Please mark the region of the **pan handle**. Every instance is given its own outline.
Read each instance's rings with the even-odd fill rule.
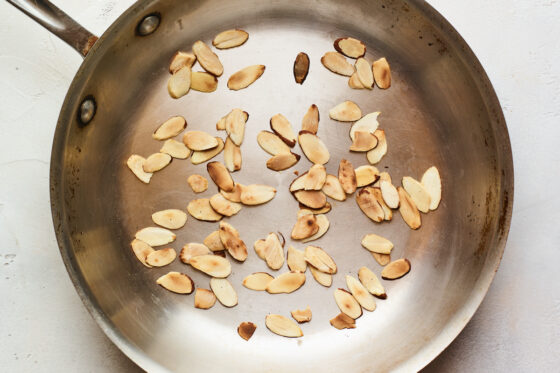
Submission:
[[[85,57],[98,38],[74,20],[48,0],[6,0],[11,4],[17,8],[68,44]]]

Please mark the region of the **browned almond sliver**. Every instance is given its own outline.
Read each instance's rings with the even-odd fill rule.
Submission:
[[[298,272],[287,272],[280,275],[273,280],[269,282],[266,288],[266,291],[271,294],[290,293],[300,288],[305,282],[305,274]]]
[[[245,261],[248,255],[247,248],[244,242],[240,237],[239,233],[233,226],[228,223],[224,222],[220,222],[219,230],[220,232],[220,238],[224,247],[225,247],[233,258],[239,261]]]
[[[203,241],[204,245],[208,247],[212,252],[218,252],[226,250],[221,241],[219,233],[219,230],[216,230],[208,235]]]
[[[320,271],[326,273],[333,274],[337,272],[337,267],[334,261],[324,250],[319,247],[315,246],[308,246],[305,248],[305,252],[304,256],[307,263],[308,263]]]
[[[298,162],[301,157],[300,155],[292,153],[281,153],[274,156],[267,160],[266,164],[267,168],[276,171],[280,171],[285,170],[293,166]]]
[[[330,287],[332,284],[332,275],[327,273],[322,272],[310,265],[309,267],[312,275],[315,280],[321,285],[326,287]]]
[[[306,172],[301,175],[300,175],[295,179],[291,183],[289,188],[290,192],[295,192],[299,190],[304,190],[305,186],[306,176],[307,178],[307,172]]]
[[[200,41],[196,41],[193,45],[192,49],[197,58],[198,61],[203,68],[208,72],[216,76],[221,76],[223,72],[223,67],[218,57],[204,42]]]
[[[271,314],[266,316],[265,323],[268,329],[272,332],[278,335],[286,337],[295,338],[303,336],[303,333],[299,326],[293,321],[285,317],[280,315]]]
[[[364,87],[368,89],[373,89],[374,79],[372,68],[372,66],[365,58],[358,58],[355,64],[356,72],[360,81]]]
[[[326,52],[321,59],[321,63],[328,69],[333,72],[345,76],[350,76],[354,73],[355,69],[346,59],[342,54],[335,52]]]
[[[257,291],[265,291],[268,285],[274,278],[273,276],[265,272],[257,272],[252,274],[245,277],[242,283],[246,288]]]
[[[358,274],[359,280],[368,291],[375,296],[381,299],[386,299],[387,297],[385,290],[383,286],[373,271],[368,268],[364,266],[359,269]]]
[[[175,272],[170,272],[156,279],[156,283],[168,290],[175,293],[182,294],[191,294],[194,288],[194,283],[191,278],[187,275],[183,273]]]
[[[212,291],[207,289],[201,288],[197,288],[195,292],[194,300],[194,304],[195,308],[204,309],[209,309],[214,305],[216,301],[216,297]]]
[[[302,122],[302,131],[306,131],[313,134],[316,134],[318,130],[319,120],[319,114],[318,107],[314,104],[312,104],[304,116]]]
[[[289,121],[284,115],[280,114],[275,114],[270,120],[270,126],[273,132],[283,141],[290,147],[294,147],[296,143],[296,136]]]
[[[234,183],[232,178],[225,166],[219,162],[214,161],[207,164],[207,170],[209,175],[216,185],[222,190],[227,192],[231,192],[234,187]]]
[[[238,327],[237,331],[241,338],[245,339],[247,341],[251,338],[255,331],[257,327],[254,323],[250,322],[242,322]]]
[[[388,264],[391,260],[391,258],[390,254],[381,254],[372,252],[372,257],[376,260],[379,265],[384,266]]]
[[[175,209],[168,209],[153,213],[152,218],[153,222],[162,227],[169,229],[178,229],[184,226],[187,220],[187,214],[181,210]]]
[[[210,286],[218,300],[223,305],[227,307],[232,307],[238,304],[238,297],[236,291],[228,280],[224,278],[212,278],[210,281]]]
[[[184,134],[183,139],[184,144],[190,149],[196,151],[202,151],[214,148],[218,146],[218,142],[216,138],[205,132],[201,131],[189,131]]]
[[[330,320],[330,324],[337,329],[341,330],[344,329],[352,329],[356,327],[355,320],[343,313],[341,313],[334,318]]]
[[[382,208],[384,213],[384,221],[388,221],[392,220],[393,214],[391,209],[385,202],[382,196],[382,194],[381,189],[377,187],[373,187],[372,190],[378,202]]]
[[[190,201],[187,207],[187,211],[195,218],[198,220],[207,221],[212,221],[210,222],[218,221],[222,219],[222,215],[218,214],[210,205],[210,200],[206,198],[196,199]]]
[[[343,201],[346,199],[346,195],[338,178],[335,175],[327,174],[325,183],[323,186],[322,191],[329,197],[339,201]]]
[[[356,201],[358,205],[364,214],[372,220],[376,222],[380,222],[384,220],[385,215],[382,207],[379,203],[375,195],[372,187],[365,187],[359,191],[356,196]]]
[[[265,260],[267,249],[268,251],[268,246],[266,242],[266,239],[259,239],[254,243],[254,247],[255,251],[259,257],[260,258],[264,260]]]
[[[268,131],[260,131],[257,137],[257,141],[261,148],[270,154],[274,156],[275,155],[286,153],[290,153],[291,151],[290,147],[283,141],[280,137],[273,133]]]
[[[330,109],[329,114],[330,118],[337,121],[347,122],[351,121],[355,121],[359,120],[362,116],[362,112],[358,105],[351,101],[345,101]]]
[[[350,138],[355,142],[355,133],[359,131],[364,132],[368,132],[374,135],[379,125],[377,118],[381,112],[373,112],[365,115],[359,120],[353,124],[350,130]]]
[[[227,49],[239,46],[245,43],[249,37],[249,35],[246,31],[239,29],[231,29],[222,32],[215,36],[212,43],[216,48],[221,49]]]
[[[241,204],[229,201],[221,194],[216,194],[210,198],[210,204],[213,209],[221,215],[230,217],[238,213],[241,209]]]
[[[176,72],[180,69],[186,66],[191,68],[196,61],[196,57],[193,53],[178,51],[173,56],[171,60],[169,68],[169,72],[172,74]]]
[[[233,191],[229,192],[226,192],[222,190],[220,192],[226,199],[232,202],[240,203],[241,201],[241,196],[242,190],[244,187],[244,185],[239,183],[235,183]]]
[[[366,52],[366,48],[365,44],[361,41],[357,39],[350,37],[346,37],[344,38],[340,38],[335,40],[334,44],[334,48],[339,52],[351,58],[356,58],[363,57]]]
[[[228,171],[233,172],[241,169],[242,162],[242,158],[241,151],[240,147],[234,144],[230,137],[228,136],[225,143],[224,150],[224,162],[226,167]]]
[[[197,174],[193,174],[193,175],[188,176],[187,181],[189,185],[195,193],[200,193],[206,191],[208,187],[208,183],[207,179],[202,176]]]
[[[187,126],[186,120],[181,116],[176,116],[169,119],[160,125],[154,132],[151,137],[157,140],[165,140],[175,136],[182,132]]]
[[[365,88],[361,82],[357,74],[357,72],[354,72],[351,76],[348,81],[348,86],[353,89],[365,89]]]
[[[224,278],[230,275],[231,271],[231,264],[227,259],[220,256],[211,254],[201,255],[190,258],[189,264],[194,268],[215,278]]]
[[[366,152],[376,147],[378,143],[378,139],[371,133],[363,131],[356,131],[354,135],[354,140],[349,150],[357,152]]]
[[[238,90],[243,89],[247,87],[253,83],[264,73],[265,69],[265,65],[253,65],[245,68],[231,75],[229,79],[227,84],[229,89],[234,90]]]
[[[399,207],[399,195],[396,187],[389,181],[385,180],[381,180],[379,184],[383,199],[389,208],[395,209]]]
[[[219,119],[216,125],[216,130],[225,130],[226,128],[226,121],[227,115]],[[247,122],[249,115],[247,112],[243,111],[244,118],[244,122]]]
[[[420,212],[426,213],[430,211],[431,198],[428,192],[420,182],[409,176],[402,177],[402,185],[411,198]]]
[[[381,181],[386,181],[390,183],[392,183],[392,180],[390,174],[386,172],[383,172],[379,173],[379,179],[375,182],[373,186],[375,187],[379,187]],[[372,167],[374,167],[373,165]]]
[[[312,315],[312,313],[310,308],[309,305],[306,309],[302,310],[294,310],[290,312],[293,318],[299,323],[303,323],[311,321]]]
[[[287,253],[287,264],[290,271],[298,271],[304,273],[307,268],[307,264],[305,260],[304,252],[296,249],[292,246],[289,246]]]
[[[197,91],[204,92],[213,92],[217,89],[218,83],[217,77],[213,75],[206,72],[196,71],[198,72],[191,72],[191,84],[190,88]]]
[[[153,252],[154,252],[154,250],[151,246],[141,240],[135,239],[131,242],[131,247],[138,260],[145,266],[149,268],[153,267],[152,266],[146,263],[146,259],[149,254]]]
[[[145,172],[143,168],[144,162],[145,164],[146,159],[138,155],[133,154],[129,157],[127,161],[127,165],[137,178],[144,183],[149,184],[150,180],[154,173]]]
[[[306,174],[303,182],[304,190],[321,190],[325,183],[327,174],[324,165],[318,164],[314,164]]]
[[[402,187],[398,187],[397,189],[399,196],[399,211],[403,219],[411,229],[416,229],[420,228],[421,224],[421,217],[419,212],[415,204],[411,198],[408,194]]]
[[[146,243],[151,246],[159,246],[167,244],[173,242],[177,236],[174,233],[166,229],[158,227],[147,227],[140,230],[135,234],[135,238]]]
[[[280,241],[278,237],[275,233],[271,233],[265,238],[264,258],[267,264],[271,269],[276,270],[280,269],[284,263],[284,256],[283,245]]]
[[[347,275],[346,278],[346,284],[352,295],[365,310],[370,311],[374,311],[376,308],[376,303],[374,298],[362,284],[355,277]]]
[[[164,168],[171,163],[172,159],[170,155],[163,153],[154,153],[147,158],[143,164],[143,168],[144,172],[151,173],[156,172]]]
[[[371,184],[376,182],[380,178],[380,174],[378,169],[374,166],[368,165],[364,165],[355,169],[356,176],[357,180],[357,187],[363,187]]]
[[[240,146],[242,143],[244,138],[245,126],[248,116],[248,114],[240,109],[235,108],[226,116],[225,123],[225,129],[228,135],[231,139],[235,145]]]
[[[330,222],[326,216],[322,214],[318,214],[317,216],[316,214],[316,222],[319,227],[318,231],[316,233],[309,237],[302,240],[303,243],[308,242],[316,240],[323,236],[328,230],[330,226]]]
[[[291,234],[291,238],[295,240],[299,240],[307,238],[313,235],[318,232],[319,228],[318,224],[317,224],[315,215],[311,214],[310,215],[306,215],[299,218],[293,228]]]
[[[386,89],[390,87],[391,83],[391,73],[389,65],[386,59],[383,57],[373,62],[373,73],[377,86],[382,89]]]
[[[222,139],[216,136],[216,141],[218,142],[218,146],[214,147],[214,148],[202,151],[194,151],[191,157],[192,164],[198,164],[203,163],[209,160],[214,157],[222,151],[224,147],[224,143]]]
[[[325,194],[321,191],[310,191],[300,190],[293,193],[296,200],[305,206],[314,209],[318,209],[323,207],[326,203],[326,198]]]
[[[354,319],[359,318],[362,314],[362,308],[357,300],[353,297],[351,293],[344,289],[339,288],[334,291],[334,295],[335,301],[341,312]]]
[[[310,162],[317,164],[326,164],[330,158],[330,154],[326,146],[319,137],[312,133],[305,131],[300,131],[298,138],[299,143],[302,150]]]
[[[168,154],[174,158],[181,159],[187,159],[191,154],[191,150],[186,147],[182,142],[177,141],[173,139],[167,139],[164,143],[159,152]]]
[[[346,194],[351,194],[355,192],[357,187],[357,180],[354,169],[352,163],[345,159],[342,159],[340,162],[338,172],[338,178],[343,189]]]
[[[392,280],[400,278],[406,275],[410,271],[411,267],[410,261],[407,259],[399,259],[390,263],[383,269],[381,274],[382,278],[388,280]]]
[[[187,66],[184,66],[172,74],[168,81],[168,86],[167,84],[168,91],[171,97],[175,98],[179,98],[185,95],[189,92],[191,85],[191,68]]]
[[[308,56],[305,52],[300,52],[297,56],[294,62],[293,69],[294,77],[297,84],[303,84],[307,76],[309,69],[310,61]]]
[[[299,204],[300,210],[300,211],[305,210],[316,215],[321,214],[325,214],[331,211],[332,207],[330,203],[328,202],[327,201],[324,207],[317,209],[312,209],[308,207],[301,204],[302,203]],[[298,215],[299,217],[299,212]]]
[[[421,179],[421,183],[429,194],[431,198],[430,207],[429,205],[430,210],[434,210],[438,207],[441,200],[441,192],[442,188],[440,175],[438,169],[434,166],[433,166],[426,170]]]
[[[212,254],[209,248],[203,244],[197,243],[187,243],[182,249],[179,255],[181,261],[186,264],[190,264],[190,260],[194,257],[204,255],[208,255]]]
[[[257,205],[265,203],[273,199],[276,193],[276,189],[270,186],[258,184],[252,184],[242,188],[241,197],[241,202],[245,205]]]

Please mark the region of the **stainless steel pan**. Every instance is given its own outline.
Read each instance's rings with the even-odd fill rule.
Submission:
[[[500,262],[509,228],[513,195],[513,170],[510,142],[500,105],[486,74],[471,50],[448,22],[424,1],[317,0],[307,1],[215,0],[195,1],[140,1],[127,10],[98,40],[47,1],[9,0],[86,56],[71,85],[60,114],[52,150],[50,186],[53,220],[63,260],[84,304],[111,340],[145,370],[274,372],[297,371],[415,371],[426,365],[458,335],[482,301]],[[309,104],[317,103],[321,114],[319,134],[327,143],[332,157],[326,169],[335,174],[339,159],[348,156],[355,166],[367,163],[362,154],[348,154],[348,125],[328,120],[327,109],[345,99],[355,100],[365,112],[381,111],[380,122],[388,137],[389,152],[378,166],[398,181],[404,175],[419,177],[428,166],[437,165],[444,181],[443,201],[437,211],[423,216],[423,228],[412,232],[397,215],[392,223],[375,225],[360,212],[352,199],[333,206],[330,231],[316,243],[329,251],[340,266],[331,289],[323,288],[308,276],[308,284],[294,294],[273,296],[249,291],[241,286],[241,279],[249,273],[266,270],[265,264],[252,253],[245,264],[235,264],[230,278],[239,294],[239,305],[231,310],[218,305],[206,312],[193,308],[193,296],[177,296],[157,287],[154,279],[171,269],[190,273],[198,287],[208,287],[208,279],[177,261],[167,268],[146,269],[133,257],[128,244],[137,229],[151,224],[150,213],[163,208],[184,208],[193,195],[186,183],[187,175],[206,172],[204,166],[177,160],[143,186],[124,165],[132,152],[148,156],[162,145],[150,138],[155,127],[170,115],[185,115],[190,129],[204,129],[213,133],[216,121],[236,106],[250,112],[243,152],[243,168],[233,178],[241,183],[260,182],[276,186],[279,192],[269,205],[247,209],[231,219],[249,245],[270,231],[290,232],[298,206],[286,189],[294,176],[291,171],[276,173],[263,167],[267,156],[255,143],[256,132],[268,127],[269,117],[281,111],[297,128]],[[379,273],[380,268],[359,243],[360,236],[373,231],[395,242],[394,258],[405,256],[412,262],[412,272],[400,281],[385,282],[389,299],[378,302],[378,309],[359,318],[356,330],[337,331],[327,321],[338,312],[332,296],[333,288],[344,287],[344,275],[366,264]],[[210,94],[195,92],[175,101],[166,92],[169,59],[177,49],[188,50],[197,39],[209,41],[217,32],[233,27],[244,28],[251,37],[244,47],[218,52],[226,69],[217,91]],[[346,79],[328,72],[319,62],[321,55],[332,48],[333,39],[349,34],[366,42],[370,59],[386,56],[392,65],[393,85],[389,90],[355,91],[348,88]],[[292,309],[309,305],[313,311],[313,322],[303,326],[305,337],[297,340],[278,337],[265,330],[264,317],[267,313],[287,314]],[[257,63],[267,65],[264,76],[245,91],[228,91],[224,80],[238,68]],[[173,246],[178,250],[185,242],[200,241],[217,226],[190,219]],[[302,86],[294,84],[291,70],[294,57],[303,50],[312,58],[309,76]],[[249,343],[236,336],[236,328],[240,321],[254,321],[259,327]],[[310,167],[305,158],[295,167],[300,171]],[[212,184],[206,196],[217,192]]]

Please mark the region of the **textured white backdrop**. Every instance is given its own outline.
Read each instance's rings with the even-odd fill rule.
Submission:
[[[431,4],[450,21],[470,45],[484,66],[496,90],[506,117],[513,147],[515,171],[515,196],[512,226],[503,261],[487,297],[467,327],[445,352],[426,368],[427,372],[462,372],[495,371],[499,372],[558,371],[560,362],[560,199],[557,186],[560,180],[560,2],[553,0],[523,1],[519,0],[430,0]],[[8,372],[40,371],[123,372],[140,371],[102,333],[82,305],[68,277],[57,248],[51,222],[48,189],[48,177],[51,142],[58,113],[68,87],[81,61],[77,53],[5,2],[0,0],[0,296],[0,370]],[[56,4],[93,32],[100,35],[115,18],[131,4],[132,0],[54,0]]]

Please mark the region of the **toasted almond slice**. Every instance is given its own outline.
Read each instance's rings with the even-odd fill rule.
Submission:
[[[275,114],[270,120],[270,126],[273,132],[283,141],[290,147],[294,147],[296,143],[296,136],[289,121],[284,115],[280,114]]]
[[[210,205],[210,200],[206,198],[196,199],[190,201],[187,207],[187,211],[195,218],[198,220],[207,221],[212,221],[210,222],[218,221],[222,219],[222,215],[218,214]]]
[[[324,183],[322,190],[327,196],[331,198],[339,201],[343,201],[346,199],[346,195],[338,178],[334,175],[328,174],[326,177],[325,185]]]
[[[258,184],[252,184],[242,188],[241,197],[241,202],[245,205],[257,205],[265,203],[273,199],[276,193],[276,189],[270,186]]]
[[[294,310],[290,312],[293,318],[299,323],[303,323],[311,321],[312,315],[312,313],[310,308],[309,305],[306,309],[302,310]]]
[[[220,193],[229,201],[238,203],[241,202],[241,196],[242,190],[244,187],[244,185],[239,183],[235,183],[233,191],[229,192],[226,192],[220,189]]]
[[[210,234],[205,238],[203,242],[205,246],[206,246],[213,252],[218,252],[226,250],[226,249],[223,245],[220,238],[219,230],[216,230]]]
[[[302,130],[314,134],[316,134],[318,130],[319,120],[319,114],[318,107],[314,104],[312,104],[304,116],[302,122]]]
[[[187,214],[181,210],[175,209],[169,209],[165,210],[159,211],[152,214],[152,219],[156,224],[168,229],[178,229],[184,226],[187,220]]]
[[[315,280],[321,285],[326,287],[330,287],[332,284],[333,277],[331,274],[325,273],[321,271],[310,265],[309,267],[312,275]]]
[[[212,51],[208,45],[201,41],[196,41],[193,45],[192,49],[197,58],[198,61],[203,68],[208,72],[216,76],[221,76],[223,72],[223,67],[217,55]]]
[[[362,57],[357,59],[355,66],[356,72],[360,81],[365,88],[369,89],[373,89],[374,79],[372,66],[366,59]]]
[[[309,69],[310,62],[309,57],[306,53],[300,52],[297,56],[294,62],[293,69],[294,77],[297,84],[303,84],[307,76]]]
[[[399,197],[398,192],[395,186],[390,182],[385,180],[381,180],[379,184],[383,199],[389,208],[395,209],[399,207]]]
[[[290,293],[300,288],[305,282],[305,273],[296,272],[290,271],[292,272],[287,272],[280,275],[267,284],[266,291],[271,294],[286,293]]]
[[[202,131],[189,131],[184,134],[183,139],[184,144],[190,149],[196,151],[202,151],[214,148],[218,146],[218,140],[214,137],[207,133]]]
[[[345,76],[350,76],[354,73],[355,69],[346,59],[342,54],[335,52],[326,52],[321,59],[321,63],[328,69],[333,72]]]
[[[249,37],[249,35],[246,31],[239,29],[231,29],[222,32],[215,36],[212,43],[216,48],[221,49],[227,49],[239,46],[245,43]]]
[[[213,75],[206,72],[196,71],[198,72],[191,72],[191,84],[190,88],[197,91],[204,92],[213,92],[217,89],[218,83],[217,77]]]
[[[189,243],[184,245],[179,255],[180,260],[185,264],[189,264],[191,259],[194,257],[204,255],[209,255],[213,253],[210,250],[206,245],[198,243]]]
[[[391,260],[391,258],[390,254],[382,254],[371,252],[372,255],[379,265],[384,266],[388,264]]]
[[[266,239],[258,239],[254,244],[254,249],[258,256],[263,260],[265,260],[267,249],[268,251],[268,246],[266,242]]]
[[[194,283],[191,278],[187,275],[183,273],[175,272],[170,272],[156,279],[156,283],[168,290],[175,293],[182,294],[191,294],[194,288]]]
[[[410,261],[407,259],[399,259],[390,263],[383,269],[381,274],[382,278],[388,280],[392,280],[400,278],[406,275],[410,271],[411,267]]]
[[[358,105],[351,101],[345,101],[330,109],[329,114],[330,118],[337,121],[347,122],[351,121],[355,121],[359,120],[362,116],[362,112]]]
[[[386,133],[382,130],[377,129],[374,134],[378,140],[378,145],[373,149],[366,153],[367,158],[370,163],[374,164],[378,163],[387,152],[387,144],[385,134]]]
[[[276,171],[280,171],[285,170],[293,166],[298,162],[301,157],[300,155],[292,153],[282,153],[277,155],[276,155],[267,160],[266,165],[269,169]]]
[[[279,154],[290,153],[291,151],[290,147],[284,143],[280,137],[273,133],[268,131],[261,131],[257,136],[257,141],[261,148],[270,154],[274,156]]]
[[[289,246],[287,253],[287,264],[290,271],[298,271],[304,273],[307,268],[307,263],[305,260],[304,252],[296,249],[292,246]]]
[[[330,203],[327,201],[325,205],[321,208],[317,209],[313,209],[303,205],[300,202],[299,207],[300,209],[304,209],[307,210],[316,215],[321,214],[325,214],[331,211],[332,207]]]
[[[187,123],[185,119],[181,116],[176,116],[170,118],[159,126],[151,136],[156,140],[165,140],[174,137],[183,131],[187,127]]]
[[[267,264],[271,269],[276,270],[280,269],[284,263],[284,255],[283,246],[280,242],[278,236],[274,233],[270,233],[267,237],[265,241],[266,248],[265,251],[265,260]]]
[[[204,255],[194,256],[190,259],[189,264],[194,268],[215,278],[224,278],[230,275],[231,271],[231,264],[227,259],[220,256],[211,254]]]
[[[326,164],[330,158],[330,154],[327,147],[320,138],[312,133],[304,131],[300,131],[298,138],[299,143],[302,150],[310,162],[317,164]]]
[[[344,289],[339,288],[334,291],[334,295],[335,301],[341,312],[354,319],[359,318],[362,314],[362,308],[358,301],[353,297],[351,293]]]
[[[149,268],[153,267],[150,264],[146,263],[146,259],[149,254],[153,252],[154,252],[154,250],[151,246],[141,240],[135,239],[131,242],[131,247],[138,260],[145,266]]]
[[[420,228],[421,224],[421,217],[417,207],[412,199],[406,191],[402,187],[398,187],[397,189],[399,196],[400,204],[399,211],[403,219],[411,229],[416,229]]]
[[[296,200],[305,206],[314,209],[322,208],[326,203],[326,198],[325,194],[321,191],[309,191],[301,190],[294,192],[294,196]]]
[[[187,66],[184,66],[172,74],[168,81],[167,89],[169,93],[172,98],[179,98],[185,95],[189,92],[191,85],[191,68]]]
[[[241,169],[242,162],[242,158],[241,151],[240,147],[234,144],[230,137],[228,136],[225,143],[224,150],[224,162],[226,167],[228,171],[233,172]]]
[[[378,169],[374,166],[368,165],[364,165],[355,169],[356,178],[357,180],[357,187],[363,187],[371,184],[375,182],[380,176]]]
[[[272,332],[278,335],[286,337],[295,338],[303,336],[303,333],[299,326],[293,321],[283,316],[274,314],[268,314],[265,319],[265,323],[268,329]]]
[[[383,57],[373,62],[372,68],[375,81],[378,87],[382,89],[386,89],[390,87],[391,83],[391,74],[390,67],[386,59]]]
[[[290,192],[294,192],[299,190],[303,190],[305,186],[305,182],[307,175],[308,172],[306,172],[301,175],[300,175],[295,179],[291,183],[289,188]]]
[[[340,162],[338,172],[338,178],[343,189],[346,194],[351,194],[355,192],[357,187],[357,180],[353,166],[351,162],[343,158]]]
[[[172,242],[176,239],[176,235],[172,232],[166,229],[158,227],[147,227],[140,230],[135,234],[135,238],[142,241],[151,246],[159,246],[167,244]]]
[[[242,283],[246,288],[257,291],[265,291],[268,285],[274,278],[273,276],[265,272],[257,272],[252,274],[245,277]]]
[[[315,190],[320,191],[325,183],[327,174],[324,165],[320,164],[314,164],[309,170],[304,179],[304,190]]]
[[[166,167],[172,161],[172,157],[170,155],[163,153],[154,153],[147,158],[143,164],[143,168],[144,172],[151,173],[156,172]]]
[[[208,183],[207,179],[202,176],[197,174],[193,174],[193,175],[188,176],[187,181],[192,190],[196,193],[200,193],[206,191],[208,187]]]
[[[265,70],[265,65],[252,65],[245,68],[237,72],[230,76],[227,84],[229,89],[234,90],[238,90],[243,89],[254,83],[257,79],[261,77]]]
[[[149,184],[150,180],[154,173],[144,172],[143,166],[145,163],[146,159],[138,155],[133,154],[129,157],[127,161],[127,165],[132,172],[133,172],[136,177],[144,183]]]
[[[357,74],[357,72],[354,72],[351,76],[348,81],[348,86],[353,89],[365,89]]]
[[[313,235],[318,232],[319,228],[318,224],[317,224],[315,215],[311,214],[310,215],[306,215],[299,218],[293,228],[291,234],[291,238],[295,240],[299,240],[307,238]]]
[[[241,337],[247,341],[251,338],[255,331],[257,327],[254,323],[250,322],[242,322],[238,327],[237,331],[240,336]]]
[[[355,138],[349,150],[357,152],[366,152],[376,147],[378,143],[378,139],[371,133],[363,131],[356,131],[354,134]]]
[[[196,165],[207,161],[211,159],[221,152],[224,147],[224,143],[222,139],[218,137],[215,137],[219,145],[214,148],[202,151],[194,151],[191,157],[191,162]]]
[[[220,234],[220,238],[224,246],[228,251],[231,256],[235,259],[239,261],[245,261],[248,255],[247,248],[244,242],[240,237],[239,233],[233,226],[228,223],[224,222],[220,222],[219,228]]]
[[[375,296],[381,299],[386,299],[387,295],[385,290],[375,273],[365,266],[360,268],[358,272],[358,276],[360,281],[367,290],[368,291]]]
[[[375,187],[380,187],[380,182],[382,181],[386,181],[390,183],[392,183],[392,181],[391,177],[386,171],[379,173],[379,179],[372,185]],[[373,165],[372,167],[374,167]]]
[[[241,209],[241,204],[229,201],[222,194],[216,194],[210,198],[210,204],[213,209],[220,214],[224,216],[232,216],[238,213]]]
[[[316,233],[309,237],[302,240],[303,244],[304,243],[316,240],[323,236],[328,230],[330,226],[330,222],[326,216],[322,214],[318,214],[317,216],[316,214],[316,222],[319,227],[318,231]]]
[[[372,187],[365,187],[359,191],[356,196],[356,201],[358,205],[364,214],[372,220],[376,222],[380,222],[384,220],[384,212],[375,195]]]
[[[330,324],[337,329],[341,330],[344,329],[352,329],[356,327],[355,320],[343,313],[341,313],[334,318],[330,320]]]
[[[226,130],[226,121],[227,115],[219,119],[216,125],[216,130]],[[247,122],[249,115],[247,112],[243,111],[244,118],[244,122]]]
[[[433,210],[437,209],[441,200],[441,192],[442,188],[440,175],[438,169],[434,166],[433,166],[426,170],[421,179],[421,182],[425,189],[427,191],[431,198],[429,209]]]
[[[231,192],[234,187],[234,182],[230,174],[226,168],[222,163],[214,161],[207,164],[207,170],[209,175],[214,182],[218,187],[218,188],[227,192]]]
[[[173,56],[170,63],[169,70],[170,73],[173,74],[182,68],[186,66],[191,68],[196,61],[196,57],[193,53],[178,51]]]
[[[173,139],[167,139],[164,143],[159,152],[168,154],[174,158],[181,159],[187,159],[191,154],[191,150],[186,147],[182,142],[177,141]]]
[[[424,213],[427,213],[430,209],[431,198],[428,192],[420,182],[409,176],[402,177],[402,185],[405,190],[409,195],[419,210]]]
[[[216,301],[216,297],[212,291],[207,289],[201,288],[197,288],[195,292],[194,300],[194,304],[195,308],[204,309],[208,309],[214,306]]]
[[[245,130],[245,125],[248,118],[248,114],[240,109],[234,108],[226,117],[225,128],[226,132],[231,139],[235,145],[240,146],[243,142]]]
[[[374,187],[370,190],[372,190],[374,195],[382,209],[384,213],[384,220],[387,221],[393,220],[392,219],[393,214],[391,209],[387,206],[382,196],[382,193],[379,187]]]
[[[339,52],[351,58],[359,58],[364,56],[366,52],[366,48],[365,44],[361,41],[357,39],[350,37],[346,37],[344,38],[340,38],[335,40],[334,44],[334,48]]]
[[[210,281],[210,286],[215,295],[222,305],[228,307],[232,307],[238,304],[238,297],[236,291],[228,280],[223,278],[212,278]]]
[[[373,112],[365,115],[359,120],[353,124],[350,130],[350,138],[355,142],[355,133],[359,131],[362,132],[367,132],[372,134],[376,134],[375,133],[379,125],[377,118],[381,112]]]
[[[374,311],[376,308],[376,303],[374,298],[362,284],[355,277],[347,275],[346,278],[346,284],[352,295],[365,310],[370,311]]]
[[[329,274],[333,274],[337,272],[337,267],[334,261],[324,250],[319,247],[315,246],[307,246],[305,249],[305,254],[304,254],[306,262],[310,264],[318,270]]]

